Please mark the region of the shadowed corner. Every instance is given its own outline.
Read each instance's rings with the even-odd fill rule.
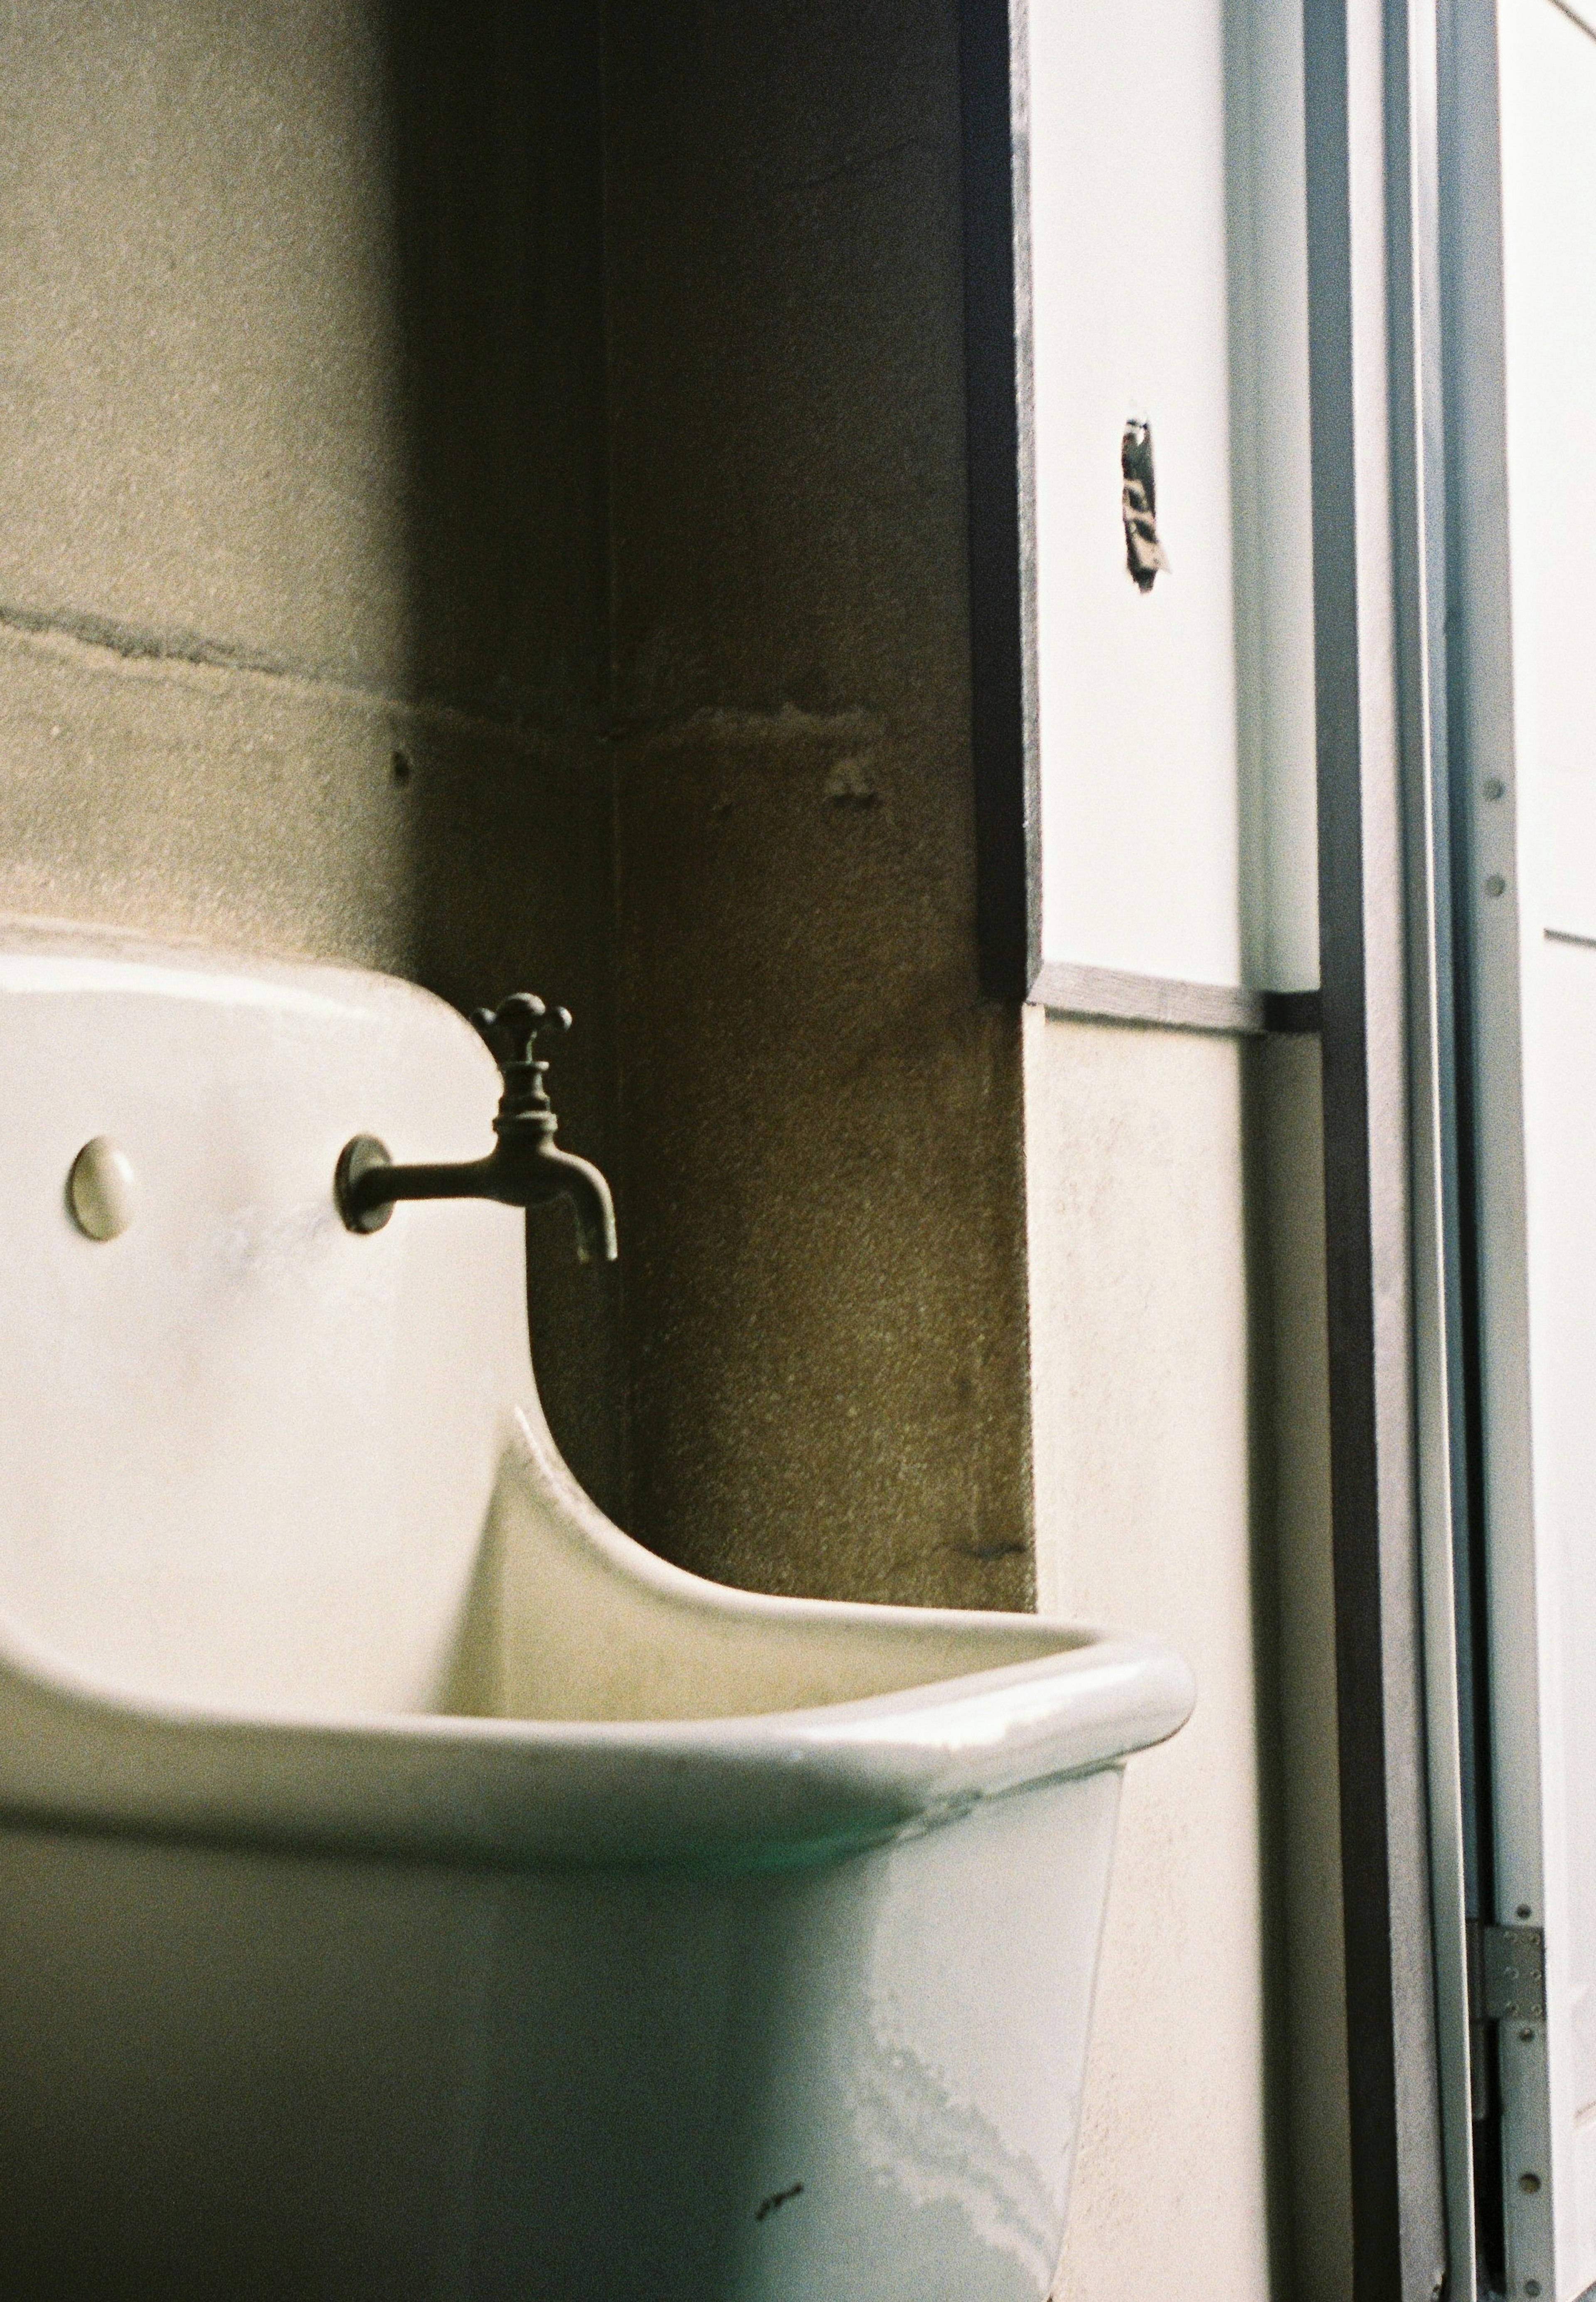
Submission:
[[[415,977],[466,1012],[534,983],[575,1015],[556,1079],[561,1142],[621,1185],[614,1051],[612,851],[608,745],[608,520],[600,10],[593,0],[559,0],[534,10],[477,0],[445,13],[399,0],[382,13],[391,100],[407,478],[405,523],[410,688],[417,709],[394,756],[391,797],[409,825]],[[628,1517],[624,1433],[623,1268],[575,1261],[567,1206],[529,1210],[525,1228],[531,1348],[550,1424],[582,1484],[617,1518]]]

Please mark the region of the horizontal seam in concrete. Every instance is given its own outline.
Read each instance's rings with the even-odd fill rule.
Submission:
[[[880,715],[858,706],[820,713],[785,702],[772,710],[710,705],[656,720],[536,722],[525,716],[488,712],[436,696],[410,696],[237,643],[185,631],[165,632],[138,626],[92,611],[0,603],[0,631],[27,641],[62,643],[140,667],[214,671],[258,679],[497,741],[525,746],[577,739],[644,751],[718,744],[801,743],[869,748],[884,740],[889,729]]]
[[[0,601],[0,633],[26,643],[77,650],[117,662],[176,671],[203,670],[256,680],[416,723],[528,750],[570,739],[595,740],[601,731],[577,724],[537,726],[522,719],[486,713],[430,696],[408,697],[245,647],[191,634],[149,631],[88,611],[36,609]]]
[[[1279,992],[1158,977],[1071,962],[1045,962],[1032,985],[1027,1003],[1058,1017],[1236,1036],[1315,1032],[1320,1026],[1320,996],[1317,990]]]
[[[705,706],[677,717],[649,721],[617,721],[607,734],[618,749],[643,752],[679,749],[699,745],[799,743],[870,746],[886,739],[888,725],[879,715],[858,706],[821,713],[786,702],[772,710],[728,706]]]
[[[139,627],[93,612],[65,609],[39,609],[0,601],[0,626],[32,635],[52,633],[128,658],[147,660],[171,660],[294,679],[306,684],[333,685],[327,675],[257,650],[188,632],[165,633]],[[369,693],[359,683],[340,682]]]

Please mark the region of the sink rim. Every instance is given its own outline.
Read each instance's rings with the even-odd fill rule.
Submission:
[[[1057,1623],[1061,1648],[1039,1658],[810,1710],[691,1720],[575,1722],[427,1713],[326,1716],[136,1695],[88,1676],[0,1623],[0,1813],[47,1827],[515,1868],[661,1867],[760,1870],[824,1860],[953,1820],[983,1802],[1109,1768],[1175,1733],[1189,1715],[1197,1692],[1188,1665],[1162,1643]],[[782,1611],[1021,1631],[1032,1639],[1048,1618],[775,1599]]]

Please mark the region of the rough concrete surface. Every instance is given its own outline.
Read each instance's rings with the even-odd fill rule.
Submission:
[[[607,572],[597,13],[589,4],[432,10],[310,0],[273,8],[139,0],[111,13],[70,1],[0,25],[0,899],[8,908],[384,967],[469,1005],[528,981],[575,1009],[581,1028],[561,1054],[559,1102],[572,1146],[613,1164],[609,798],[599,735],[605,691]],[[551,1415],[580,1473],[612,1509],[624,1508],[618,1312],[611,1280],[572,1271],[570,1241],[552,1213],[532,1224],[533,1339]]]
[[[1013,1171],[1020,1087],[1011,1019],[979,1010],[947,920],[946,811],[929,802],[919,756],[884,737],[870,752],[869,803],[838,786],[862,777],[856,740],[815,735],[684,743],[665,762],[643,747],[622,781],[621,995],[627,1204],[632,1211],[633,1483],[640,1522],[696,1570],[766,1587],[971,1606],[1029,1602],[1021,1221]]]
[[[1016,1019],[977,1004],[969,720],[955,16],[952,5],[697,0],[668,11],[614,0],[605,20],[621,1103],[632,1248],[627,1285],[634,1511],[651,1541],[699,1570],[769,1588],[971,1605],[1024,1605],[1031,1593],[1020,1087]]]

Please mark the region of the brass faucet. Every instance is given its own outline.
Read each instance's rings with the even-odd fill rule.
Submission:
[[[589,1162],[555,1147],[557,1120],[544,1085],[548,1063],[533,1059],[538,1036],[568,1031],[572,1018],[565,1008],[548,1009],[540,997],[516,992],[493,1011],[480,1009],[470,1018],[499,1064],[504,1089],[493,1123],[497,1143],[491,1154],[473,1163],[395,1165],[384,1144],[373,1136],[357,1136],[344,1147],[336,1166],[333,1194],[342,1221],[352,1232],[372,1233],[384,1227],[399,1200],[482,1198],[525,1208],[567,1197],[575,1211],[579,1257],[613,1262],[617,1253],[613,1202],[604,1175]]]

